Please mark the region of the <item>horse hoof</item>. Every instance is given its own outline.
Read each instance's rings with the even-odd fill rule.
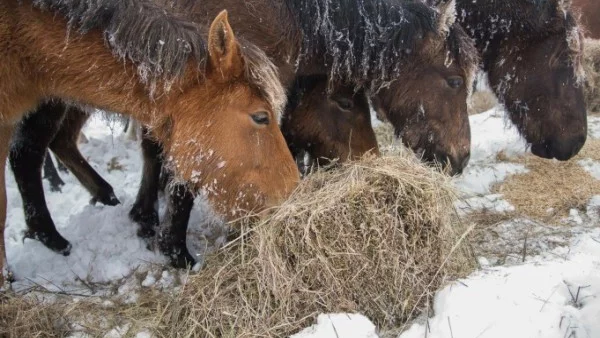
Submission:
[[[155,237],[156,233],[154,229],[142,226],[137,232],[137,236],[143,239],[149,239]]]
[[[69,256],[72,248],[72,245],[57,232],[49,233],[38,231],[34,231],[29,230],[25,234],[24,238],[28,238],[40,241],[41,243],[49,249],[64,256]]]
[[[195,258],[189,253],[187,249],[182,250],[180,249],[178,250],[173,250],[169,253],[165,253],[169,259],[172,267],[180,269],[191,269],[196,262]]]
[[[158,240],[159,249],[169,260],[172,267],[183,269],[191,269],[196,262],[195,258],[190,254],[185,244],[181,245],[172,243],[173,237],[168,234],[161,233]]]
[[[129,213],[129,218],[140,226],[140,230],[138,232],[138,236],[145,238],[154,237],[155,235],[154,228],[158,227],[159,222],[158,213],[154,210],[147,212],[138,207],[134,206]]]
[[[113,191],[110,191],[110,192],[106,194],[102,193],[97,196],[95,196],[90,200],[90,204],[94,205],[98,202],[99,202],[104,205],[111,206],[115,206],[119,204],[120,204],[120,200],[116,197]]]

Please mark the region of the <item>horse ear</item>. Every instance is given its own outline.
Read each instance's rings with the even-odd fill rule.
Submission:
[[[449,31],[451,26],[455,23],[456,19],[456,7],[455,0],[449,0],[443,1],[443,0],[438,3],[437,7],[438,13],[438,33],[443,34],[447,34]]]
[[[243,71],[243,60],[239,46],[228,20],[228,14],[226,10],[222,10],[211,24],[208,37],[208,49],[210,60],[210,67],[219,73],[226,79],[239,76]]]

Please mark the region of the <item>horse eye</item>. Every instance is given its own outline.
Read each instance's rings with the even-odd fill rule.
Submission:
[[[269,116],[267,112],[261,111],[262,112],[258,112],[251,115],[252,120],[257,124],[260,125],[268,125],[270,122]]]
[[[354,104],[352,100],[347,98],[336,98],[334,99],[337,105],[343,110],[350,110],[353,108]]]
[[[448,85],[452,88],[458,88],[463,85],[464,82],[462,77],[458,76],[452,76],[446,79]]]

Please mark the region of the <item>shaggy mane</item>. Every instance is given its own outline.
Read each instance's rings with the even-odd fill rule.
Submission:
[[[198,64],[198,69],[205,70],[208,53],[205,37],[207,29],[185,17],[185,11],[192,8],[198,0],[33,0],[33,4],[41,9],[56,11],[67,18],[70,29],[76,26],[79,33],[84,34],[93,29],[103,30],[105,39],[115,55],[121,58],[130,60],[138,65],[138,72],[143,83],[148,84],[152,95],[158,81],[164,81],[165,90],[169,90],[173,80],[182,75],[190,58],[193,57]],[[249,43],[238,39],[245,62],[246,78],[255,89],[269,101],[276,113],[279,115],[285,103],[285,93],[279,82],[277,70],[262,50]]]
[[[302,55],[314,57],[325,57],[330,69],[330,81],[337,81],[353,83],[366,88],[376,89],[397,78],[406,70],[407,59],[415,50],[421,39],[428,33],[438,34],[438,14],[435,9],[419,1],[414,2],[394,0],[339,0],[335,1],[325,0],[283,0],[285,15],[300,29],[303,36],[301,49]],[[451,30],[447,40],[459,41],[456,30]],[[460,55],[453,55],[458,59]]]
[[[138,65],[138,72],[143,82],[151,84],[157,80],[163,80],[170,81],[182,74],[190,56],[194,57],[200,66],[204,66],[208,54],[205,40],[199,26],[172,13],[155,1],[135,0],[33,0],[34,5],[42,9],[56,11],[67,18],[70,29],[75,26],[79,32],[83,34],[93,29],[101,29],[104,33],[106,42],[117,56],[129,59]]]
[[[479,49],[485,52],[495,41],[499,41],[508,37],[514,37],[518,39],[525,38],[529,39],[538,37],[542,39],[552,34],[563,34],[567,43],[571,61],[578,81],[582,81],[584,77],[583,67],[581,62],[583,50],[582,46],[583,42],[578,20],[567,0],[507,0],[501,1],[485,0],[474,3],[470,0],[457,0],[459,8],[466,8],[459,12],[458,19],[466,30],[468,30],[475,39]]]

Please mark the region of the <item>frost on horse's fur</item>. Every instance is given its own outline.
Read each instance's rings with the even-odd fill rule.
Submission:
[[[395,0],[345,0],[337,1],[289,0],[285,2],[291,15],[305,37],[301,57],[311,58],[317,55],[322,58],[324,53],[329,66],[330,81],[347,81],[356,85],[377,90],[402,77],[423,38],[431,32],[450,46],[453,56],[463,67],[475,63],[470,59],[477,54],[470,45],[469,39],[455,31],[454,24],[456,17],[454,1],[440,7],[440,12],[420,2],[407,2]]]
[[[207,52],[205,41],[201,36],[199,27],[186,20],[179,20],[172,15],[165,11],[164,7],[158,6],[155,1],[127,0],[34,0],[34,5],[44,9],[57,10],[67,18],[71,27],[77,27],[81,34],[93,29],[103,29],[106,40],[115,54],[122,58],[127,58],[138,64],[138,73],[143,81],[152,85],[157,80],[163,79],[169,81],[183,73],[189,57],[193,55],[201,67],[206,62]]]

